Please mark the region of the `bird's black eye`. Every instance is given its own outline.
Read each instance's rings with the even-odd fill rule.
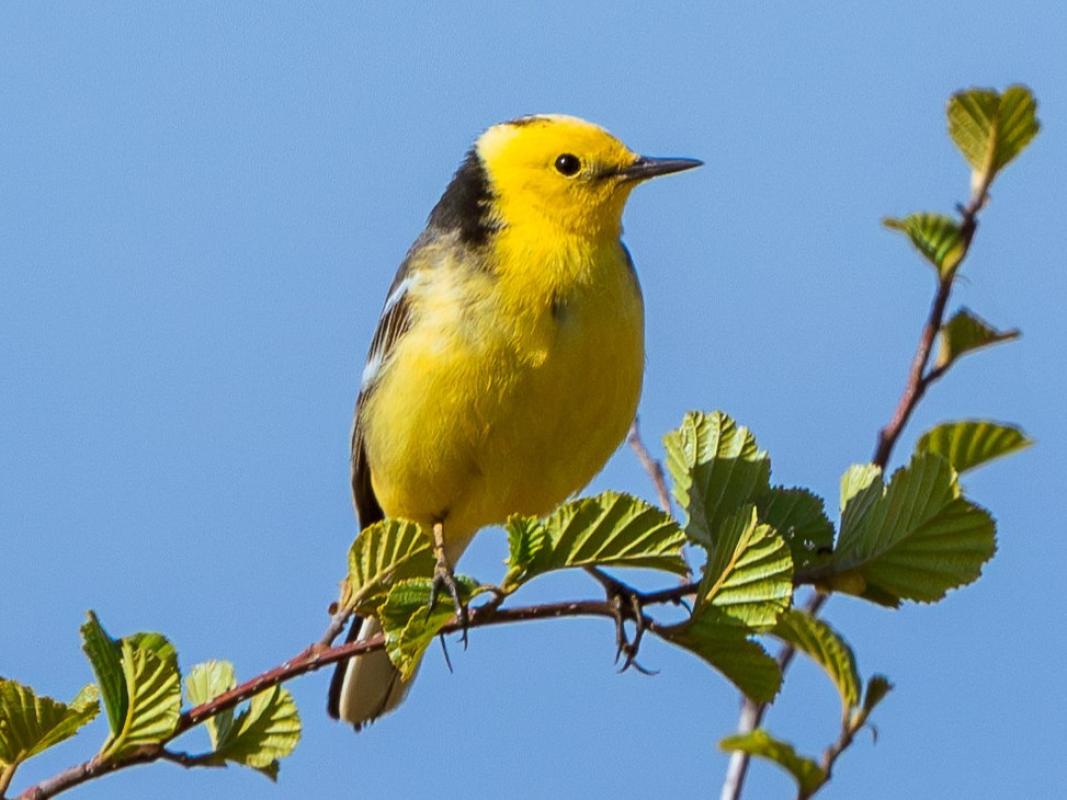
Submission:
[[[554,164],[557,171],[563,175],[569,177],[578,173],[581,168],[581,163],[578,157],[569,153],[565,153],[558,156]]]

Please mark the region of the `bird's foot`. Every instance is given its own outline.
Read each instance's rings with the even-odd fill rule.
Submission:
[[[454,606],[456,619],[460,626],[462,643],[466,649],[468,641],[468,626],[469,620],[467,607],[462,598],[460,587],[450,566],[443,557],[439,557],[434,569],[434,576],[431,585],[429,602],[427,614],[432,613],[440,592],[445,588],[451,598]]]
[[[648,623],[643,611],[644,599],[642,594],[630,586],[595,567],[589,567],[587,571],[604,589],[609,603],[613,610],[617,649],[615,659],[615,663],[623,662],[618,672],[624,672],[631,667],[643,674],[649,675],[655,674],[636,661],[641,641]],[[632,640],[628,635],[625,624],[628,620],[634,622],[634,632]]]

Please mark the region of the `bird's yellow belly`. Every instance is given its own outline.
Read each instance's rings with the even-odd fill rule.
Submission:
[[[543,514],[583,486],[597,473],[625,435],[636,412],[643,371],[643,312],[637,281],[622,262],[607,279],[576,289],[556,304],[549,303],[518,321],[502,313],[491,294],[480,303],[423,308],[367,402],[366,448],[375,492],[385,514],[429,523],[443,520],[450,550],[458,553],[479,527],[504,521],[512,513]],[[515,323],[501,327],[501,318]]]

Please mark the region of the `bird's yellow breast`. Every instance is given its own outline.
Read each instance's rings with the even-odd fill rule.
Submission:
[[[445,521],[449,549],[459,552],[476,529],[516,513],[542,514],[588,483],[622,440],[636,412],[643,371],[643,312],[639,286],[625,249],[616,237],[591,240],[575,236],[544,237],[533,226],[501,230],[491,243],[490,263],[523,265],[513,270],[472,269],[461,246],[431,247],[413,262],[407,290],[412,322],[385,366],[364,410],[365,441],[375,494],[386,514],[426,522]]]

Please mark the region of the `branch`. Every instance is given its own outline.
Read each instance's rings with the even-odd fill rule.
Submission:
[[[652,481],[660,504],[664,511],[671,517],[672,509],[670,497],[662,464],[652,456],[644,443],[640,433],[638,418],[635,418],[627,436],[627,442],[633,450],[640,462]]]
[[[192,755],[182,752],[168,750],[164,748],[160,748],[159,755],[159,759],[172,762],[186,768],[201,767],[211,767],[220,768],[225,767],[225,762],[212,752],[196,755]]]
[[[231,709],[267,689],[338,662],[384,648],[385,640],[383,632],[369,639],[331,646],[332,641],[343,627],[347,614],[335,612],[326,631],[320,640],[281,664],[181,714],[175,731],[160,743],[140,748],[118,759],[104,760],[99,755],[66,770],[22,792],[16,800],[45,800],[102,775],[132,766],[165,759],[186,767],[203,766],[219,766],[213,753],[195,756],[168,750],[164,747],[174,739],[222,712]],[[473,628],[537,620],[588,616],[618,619],[621,613],[631,619],[636,610],[620,607],[609,600],[576,600],[502,609],[494,601],[469,610],[468,628]],[[643,615],[646,605],[682,604],[685,598],[697,593],[700,583],[688,582],[666,589],[642,592],[620,583],[622,590],[635,600],[638,612]],[[822,573],[798,571],[793,577],[796,585],[819,581]],[[440,630],[442,634],[461,631],[464,627],[454,618]],[[655,620],[643,616],[644,627],[654,632],[658,629]]]
[[[731,754],[720,797],[723,800],[735,800],[740,797],[751,759],[749,754],[734,749]],[[743,696],[737,728],[739,734],[751,733],[759,727],[769,704],[755,702]],[[783,645],[775,659],[783,676],[796,654],[796,649],[791,645]],[[805,605],[803,611],[815,617],[830,595],[820,593],[815,593]]]
[[[955,273],[954,269],[951,274],[939,276],[938,287],[926,322],[923,327],[917,349],[910,368],[906,385],[890,421],[879,433],[873,462],[884,470],[887,466],[894,447],[911,415],[928,388],[947,372],[948,365],[927,370],[936,336],[941,328]],[[963,250],[956,268],[961,264],[968,252],[977,228],[977,215],[988,199],[988,180],[977,188],[970,202],[964,207],[960,207]]]
[[[316,642],[285,662],[218,696],[183,713],[174,732],[161,743],[140,748],[120,758],[109,760],[96,756],[23,791],[17,800],[45,800],[100,776],[136,765],[164,759],[186,767],[215,765],[212,761],[213,754],[194,756],[167,750],[165,745],[192,728],[269,688],[343,660],[384,648],[384,633],[368,639],[334,646]],[[619,609],[606,600],[579,600],[512,608],[496,608],[492,604],[470,609],[468,628],[545,619],[588,616],[616,619]],[[678,603],[698,589],[696,583],[689,583],[668,589],[646,593],[634,592],[641,606],[655,604]],[[459,631],[462,627],[455,619],[441,629],[443,634]],[[344,625],[336,613],[323,639],[329,637],[333,629]],[[656,631],[656,622],[648,619],[648,629]]]
[[[944,375],[950,365],[928,368],[937,334],[941,329],[955,274],[968,252],[977,228],[977,215],[988,200],[988,188],[993,175],[989,174],[986,180],[976,187],[968,204],[960,207],[963,250],[955,269],[949,275],[939,275],[936,292],[921,332],[917,349],[912,361],[905,387],[889,422],[880,430],[872,462],[884,471],[888,465],[892,452],[913,412],[929,387]],[[750,754],[734,750],[731,755],[719,800],[739,800],[750,763]],[[743,698],[737,729],[738,734],[751,733],[759,726],[768,706]],[[777,662],[784,676],[795,654],[795,647],[787,644],[779,651]],[[829,597],[824,594],[814,594],[805,607],[805,611],[815,617]],[[853,739],[850,733],[846,742],[839,741],[840,748],[830,757],[831,748],[827,753],[829,767]]]
[[[331,619],[329,624],[319,641],[318,645],[322,647],[329,647],[344,629],[344,627],[350,617],[352,612],[346,609],[338,610],[339,603],[333,603],[330,608]]]
[[[866,724],[872,709],[860,706],[851,716],[847,716],[842,724],[842,728],[839,738],[827,748],[822,757],[820,765],[824,772],[824,779],[816,791],[831,780],[833,767],[840,755],[853,743],[855,736]]]

